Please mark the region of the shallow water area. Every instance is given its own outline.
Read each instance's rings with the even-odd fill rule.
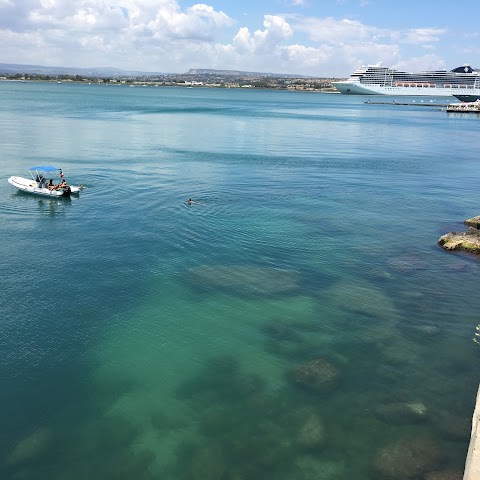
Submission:
[[[462,472],[468,445],[480,352],[472,340],[478,320],[478,258],[445,252],[436,245],[439,237],[448,231],[464,229],[463,220],[479,214],[478,162],[475,154],[480,125],[475,117],[451,117],[439,109],[366,104],[363,97],[293,92],[222,89],[140,88],[98,85],[0,82],[0,143],[1,289],[2,314],[0,373],[3,383],[0,447],[0,477],[8,479],[85,479],[248,480],[269,478],[281,480],[416,479],[443,470]],[[78,197],[47,200],[15,191],[7,182],[9,175],[26,175],[33,164],[59,165],[70,183],[86,185]],[[408,448],[423,452],[421,462]]]

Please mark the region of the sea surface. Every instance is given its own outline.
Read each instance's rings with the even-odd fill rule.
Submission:
[[[43,83],[0,82],[0,477],[4,480],[146,480],[314,480],[423,479],[431,471],[463,472],[479,375],[480,347],[472,341],[480,317],[479,260],[466,254],[444,252],[436,243],[443,233],[464,230],[463,220],[480,214],[479,116],[447,113],[438,106],[450,99],[409,99],[407,106],[365,103],[367,97],[298,92]],[[10,175],[27,176],[30,165],[61,166],[68,182],[86,186],[79,196],[45,200],[16,191],[6,182]]]

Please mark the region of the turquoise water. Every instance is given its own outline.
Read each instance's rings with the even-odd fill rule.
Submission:
[[[7,479],[106,479],[227,480],[266,479],[331,480],[383,478],[377,463],[383,448],[403,439],[433,438],[442,457],[419,473],[446,468],[462,472],[469,440],[471,416],[478,384],[479,351],[471,340],[478,320],[478,260],[466,255],[446,253],[437,246],[438,237],[448,231],[464,229],[463,220],[480,213],[478,146],[480,123],[476,116],[449,115],[435,107],[366,105],[363,97],[271,91],[220,90],[0,82],[0,205],[1,301],[0,358],[1,394],[0,477]],[[77,198],[55,200],[36,198],[13,190],[6,180],[11,175],[24,175],[31,164],[61,165],[68,181],[87,186]],[[336,371],[335,382],[326,389],[304,382],[301,372],[319,358]]]

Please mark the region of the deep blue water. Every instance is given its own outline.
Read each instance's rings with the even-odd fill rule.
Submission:
[[[7,479],[87,479],[245,480],[255,479],[335,480],[383,478],[377,462],[384,448],[403,440],[431,438],[440,454],[415,477],[446,468],[462,472],[469,440],[471,415],[478,383],[479,350],[472,340],[478,320],[478,259],[467,255],[446,253],[436,245],[443,232],[465,229],[462,220],[480,214],[478,142],[480,127],[478,116],[448,115],[438,107],[365,104],[365,97],[271,91],[135,87],[73,84],[0,82],[0,303],[1,307],[0,352],[0,477]],[[11,175],[24,175],[36,163],[62,166],[68,181],[86,185],[80,196],[57,200],[36,198],[13,190],[6,180]],[[324,391],[298,379],[302,368],[319,359],[336,369],[336,382]]]

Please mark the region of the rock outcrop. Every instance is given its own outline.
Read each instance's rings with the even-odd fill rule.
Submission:
[[[438,241],[439,245],[446,250],[452,251],[461,250],[473,253],[480,254],[480,216],[477,216],[470,219],[465,220],[465,224],[470,228],[465,232],[450,232],[442,236]]]
[[[467,226],[472,227],[478,229],[480,229],[480,216],[476,216],[466,220],[464,222]]]

